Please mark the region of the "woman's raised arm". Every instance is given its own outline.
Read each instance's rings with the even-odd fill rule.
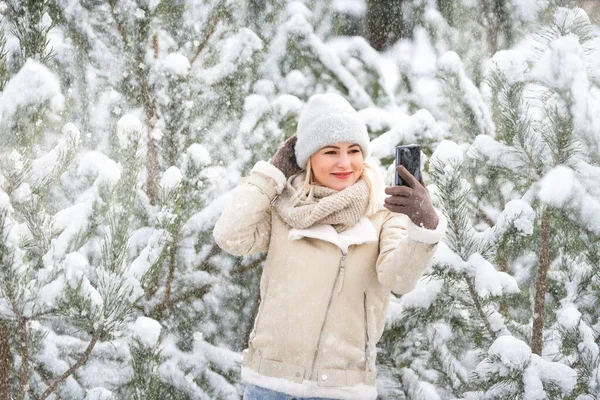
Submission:
[[[286,179],[282,172],[271,164],[260,160],[253,168],[246,180],[236,188],[231,200],[226,206],[214,227],[213,235],[217,244],[224,250],[235,255],[244,255],[262,252],[267,250],[270,242],[271,226],[271,203],[283,189]]]

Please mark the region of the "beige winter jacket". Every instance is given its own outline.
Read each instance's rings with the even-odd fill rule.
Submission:
[[[320,225],[305,229],[292,229],[284,223],[271,204],[284,187],[285,178],[279,170],[265,162],[258,162],[244,183],[238,186],[215,226],[214,237],[219,247],[235,255],[244,255],[268,251],[260,285],[261,302],[244,356],[242,375],[243,381],[299,397],[322,397],[340,399],[376,399],[376,345],[382,335],[391,291],[401,294],[412,290],[430,261],[445,228],[442,216],[436,231],[415,226],[405,215],[393,213],[383,208],[372,216],[362,218],[354,227],[339,234],[330,225]]]

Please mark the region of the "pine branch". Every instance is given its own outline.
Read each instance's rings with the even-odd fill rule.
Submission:
[[[144,72],[144,52],[137,48],[134,52],[135,69],[138,80],[139,78],[141,92],[140,94],[142,105],[144,109],[149,129],[147,133],[147,174],[146,189],[149,201],[152,206],[156,204],[158,172],[158,154],[155,141],[152,137],[152,133],[157,123],[156,103],[151,92],[147,77]],[[116,0],[109,0],[111,11],[126,50],[129,50],[129,43],[123,25],[117,18],[115,8]],[[137,43],[142,45],[146,43],[148,27],[148,22],[141,22],[138,31]],[[153,38],[153,45],[156,53],[158,46],[158,41]]]
[[[545,316],[545,299],[547,291],[547,278],[550,262],[550,236],[551,232],[550,223],[550,211],[546,208],[542,215],[540,240],[538,262],[538,272],[537,277],[533,320],[532,344],[531,348],[533,353],[541,356],[543,345],[543,331]]]
[[[8,57],[7,59],[8,52],[6,49],[6,37],[4,31],[0,29],[0,92],[4,90],[4,88],[10,77],[10,72],[8,68],[8,63],[7,65]]]
[[[26,319],[22,317],[21,313],[17,306],[14,296],[7,294],[7,296],[19,326],[20,351],[21,359],[21,366],[19,382],[19,392],[17,399],[24,400],[28,385],[29,375],[29,355],[28,338],[26,326]]]
[[[249,264],[235,269],[230,272],[230,276],[232,276],[243,273],[247,271],[255,268],[259,266],[264,261],[264,257],[262,257],[258,259]]]
[[[217,14],[212,25],[211,26],[206,36],[203,41],[199,46],[196,52],[192,58],[190,60],[190,65],[192,65],[196,60],[199,55],[206,46],[209,40],[213,34],[220,20],[220,14]]]
[[[154,54],[154,58],[157,59],[159,58],[160,51],[160,47],[158,39],[158,34],[155,33],[153,36],[153,44]]]
[[[498,45],[499,24],[493,18],[494,14],[489,8],[489,6],[486,0],[481,0],[482,5],[484,14],[487,21],[488,38],[489,44],[489,50],[491,55],[496,54]]]
[[[176,304],[182,302],[186,302],[188,301],[202,298],[204,295],[208,293],[213,286],[208,284],[196,289],[194,289],[187,292],[174,299],[171,300],[170,304]]]
[[[103,327],[101,326],[92,338],[83,354],[79,358],[65,373],[58,378],[44,391],[40,397],[40,400],[43,400],[53,393],[61,383],[65,381],[86,362],[90,355],[95,345],[103,331]]]
[[[176,243],[177,245],[179,235],[179,231],[176,231],[171,245],[169,257],[169,269],[166,284],[165,296],[162,303],[157,306],[154,312],[156,314],[161,315],[164,310],[168,307],[170,302],[171,292],[174,276],[176,260],[177,248]]]
[[[488,319],[482,307],[481,303],[477,294],[473,283],[470,277],[469,278],[465,273],[464,278],[468,286],[469,292],[474,304],[478,314],[484,323],[486,329],[491,337],[495,339],[497,335],[492,329]]]
[[[10,379],[12,364],[12,358],[10,350],[9,336],[10,332],[8,325],[4,320],[0,320],[0,400],[11,400],[11,395]]]
[[[111,10],[111,14],[117,26],[117,29],[120,35],[126,49],[128,48],[128,42],[126,34],[124,29],[122,23],[118,20],[117,15],[115,10],[116,0],[109,0],[110,10]]]

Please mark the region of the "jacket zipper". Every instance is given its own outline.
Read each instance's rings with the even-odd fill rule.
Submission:
[[[343,287],[345,272],[345,264],[346,254],[342,254],[342,257],[340,261],[339,270],[339,278],[340,276],[338,287],[338,293],[341,293]]]
[[[370,371],[370,358],[369,339],[368,330],[367,307],[367,295],[368,294],[364,293],[364,300],[363,302],[364,306],[364,310],[365,342],[365,371]]]
[[[335,281],[332,287],[330,296],[324,319],[322,323],[319,335],[318,340],[313,359],[311,367],[311,380],[319,380],[315,376],[315,363],[317,358],[321,343],[324,326],[328,316],[329,311],[331,306],[336,285],[341,275],[342,279],[341,281],[343,286],[343,272],[342,272],[345,268],[345,261],[347,254],[342,252],[342,256],[339,264],[338,271]],[[341,284],[339,289],[341,292]]]

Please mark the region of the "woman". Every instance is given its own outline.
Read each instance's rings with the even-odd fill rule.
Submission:
[[[260,285],[261,302],[247,348],[243,353],[242,379],[247,383],[244,399],[376,399],[376,345],[383,331],[390,292],[405,293],[411,290],[429,263],[444,229],[440,214],[433,209],[427,190],[402,167],[397,170],[411,187],[384,187],[380,173],[363,161],[369,155],[369,139],[366,127],[350,104],[340,96],[333,94],[311,96],[299,119],[297,134],[285,142],[270,162],[258,161],[246,181],[238,187],[232,201],[226,206],[214,229],[214,237],[220,247],[236,256],[268,251]]]

